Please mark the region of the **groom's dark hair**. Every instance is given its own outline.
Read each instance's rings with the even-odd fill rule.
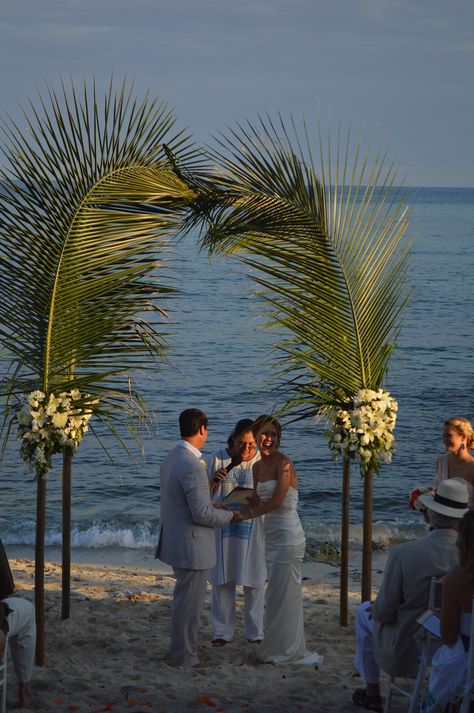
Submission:
[[[198,432],[201,426],[205,426],[207,429],[208,422],[208,418],[206,414],[199,409],[191,408],[183,411],[179,416],[179,420],[180,434],[182,438],[193,436]]]

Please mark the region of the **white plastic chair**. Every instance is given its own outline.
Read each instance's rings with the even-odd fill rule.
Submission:
[[[3,653],[0,664],[0,685],[1,689],[0,700],[0,713],[6,713],[6,701],[7,679],[7,663],[8,641],[8,636],[5,640],[5,645]]]
[[[467,668],[466,681],[461,692],[462,697],[461,701],[461,705],[459,709],[459,713],[469,713],[470,706],[474,692],[474,614],[474,599],[473,597],[472,607],[471,622],[468,660]]]
[[[421,694],[425,682],[427,670],[429,667],[435,649],[434,644],[433,637],[430,632],[425,631],[423,643],[418,657],[419,663],[418,672],[416,678],[390,676],[384,709],[384,713],[390,713],[391,707],[392,695],[395,693],[410,699],[410,704],[407,713],[415,713],[418,707]],[[441,594],[441,578],[433,577],[430,583],[428,602],[427,608],[434,612],[440,612]],[[403,685],[399,684],[396,679],[403,679],[406,683]]]

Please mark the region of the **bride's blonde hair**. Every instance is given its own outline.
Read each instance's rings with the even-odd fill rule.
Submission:
[[[450,427],[454,428],[460,435],[466,437],[466,445],[467,449],[472,450],[474,447],[474,431],[471,422],[467,419],[463,417],[457,416],[449,419],[445,421],[444,425]]]
[[[260,434],[266,429],[270,427],[274,427],[277,434],[276,438],[277,446],[279,447],[281,441],[282,427],[278,420],[272,416],[267,414],[263,414],[258,417],[255,420],[252,427],[252,431],[255,438]]]

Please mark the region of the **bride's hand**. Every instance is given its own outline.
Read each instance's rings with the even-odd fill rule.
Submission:
[[[255,508],[249,504],[249,505],[244,506],[240,511],[240,513],[242,517],[242,519],[251,519],[255,517]]]

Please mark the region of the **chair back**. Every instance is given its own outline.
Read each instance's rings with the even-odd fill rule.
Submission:
[[[7,663],[8,641],[8,636],[6,636],[4,649],[0,659],[0,686],[1,690],[0,695],[0,713],[5,713],[6,709],[6,699],[7,677]]]
[[[435,639],[429,631],[424,631],[424,638],[418,658],[419,665],[417,675],[412,686],[407,680],[407,685],[399,685],[395,680],[400,677],[391,676],[387,692],[384,713],[390,713],[391,709],[392,695],[396,693],[409,699],[409,704],[408,713],[414,713],[418,710],[418,706],[422,691],[425,681],[427,670],[431,663],[431,659],[435,651],[434,646]],[[427,608],[433,612],[439,613],[441,605],[441,598],[442,580],[438,577],[431,577],[427,604]],[[440,645],[440,640],[436,647]]]
[[[474,691],[474,598],[473,596],[472,604],[469,648],[465,687],[459,712],[462,713],[468,713]]]
[[[435,613],[439,613],[441,609],[442,587],[442,578],[436,577],[432,577],[430,585],[428,607],[430,609]]]

